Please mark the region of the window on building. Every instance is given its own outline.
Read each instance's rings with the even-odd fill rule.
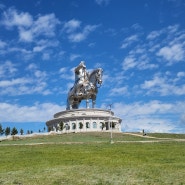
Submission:
[[[97,123],[95,122],[93,122],[93,128],[97,128]]]
[[[76,128],[76,123],[72,123],[72,129],[75,130]]]
[[[65,124],[65,126],[66,130],[70,130],[70,128],[69,124]]]
[[[86,128],[90,128],[90,123],[88,122],[86,122]]]
[[[83,127],[83,123],[81,122],[79,122],[79,129],[82,129]]]
[[[103,130],[105,126],[105,123],[104,122],[100,122],[100,128]]]

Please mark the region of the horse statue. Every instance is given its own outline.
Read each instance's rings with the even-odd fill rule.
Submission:
[[[101,68],[96,68],[98,69],[94,69],[89,75],[88,73],[88,80],[84,81],[84,82],[80,87],[76,84],[69,90],[67,100],[67,105],[66,109],[69,110],[74,109],[78,109],[79,106],[82,100],[86,100],[86,108],[89,108],[89,99],[92,99],[92,108],[94,108],[96,103],[96,96],[98,92],[98,88],[100,87],[102,83],[102,79],[103,71]]]

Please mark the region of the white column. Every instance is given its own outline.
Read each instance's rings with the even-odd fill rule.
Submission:
[[[99,125],[99,119],[97,119],[97,131],[99,131],[100,130]]]
[[[79,122],[78,124],[79,120],[77,118],[76,121],[76,132],[79,132]]]
[[[85,122],[85,118],[83,118],[83,131],[85,131],[85,126],[86,128]]]
[[[68,120],[69,129],[70,127],[69,131],[70,133],[72,129],[71,125],[71,122],[69,121]]]
[[[90,125],[90,130],[91,132],[93,128],[92,119],[91,117],[89,121]]]

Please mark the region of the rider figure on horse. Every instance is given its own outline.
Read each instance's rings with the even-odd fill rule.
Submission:
[[[95,69],[90,73],[86,71],[86,67],[84,62],[82,60],[79,65],[74,69],[75,75],[75,82],[73,87],[69,90],[67,100],[67,105],[66,109],[69,110],[74,109],[78,109],[79,105],[82,100],[86,100],[86,108],[89,108],[89,99],[92,99],[92,108],[96,107],[95,106],[96,100],[96,95],[98,92],[98,88],[101,86],[102,82],[102,74],[103,70],[100,68]],[[98,85],[99,83],[99,87]]]
[[[81,61],[79,65],[75,68],[75,86],[74,88],[76,96],[83,95],[84,92],[82,91],[85,89],[82,87],[89,83],[88,76],[89,78],[89,74],[86,70],[86,67],[84,61]]]

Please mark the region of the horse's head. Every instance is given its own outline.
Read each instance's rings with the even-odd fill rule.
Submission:
[[[102,68],[98,68],[97,70],[96,68],[96,77],[97,83],[101,85],[102,83],[103,69]]]

